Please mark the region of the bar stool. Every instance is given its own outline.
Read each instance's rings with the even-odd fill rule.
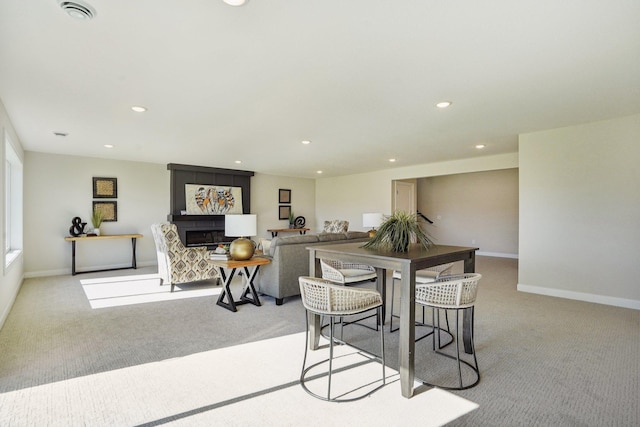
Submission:
[[[445,276],[430,284],[422,284],[416,285],[416,291],[415,302],[423,306],[449,311],[455,311],[456,320],[455,325],[456,356],[440,351],[440,345],[435,342],[440,339],[440,334],[433,334],[433,351],[438,354],[457,361],[458,372],[458,386],[445,386],[422,381],[426,384],[445,389],[461,390],[473,387],[480,381],[480,376],[474,344],[474,308],[477,292],[478,283],[482,276],[476,273],[467,273],[458,275]],[[471,349],[473,360],[469,362],[460,358],[460,340],[462,336],[459,319],[461,313],[465,310],[470,310],[471,319],[469,332]],[[463,384],[462,365],[470,367],[472,380],[467,384]]]
[[[444,264],[416,271],[416,285],[421,284],[426,284],[435,282],[439,277],[450,273],[453,263]],[[397,270],[392,273],[392,282],[391,303],[390,310],[391,314],[390,319],[390,332],[394,332],[398,330],[398,328],[393,329],[393,318],[399,318],[399,316],[394,314],[395,284],[396,280],[401,280],[401,273]],[[448,316],[446,316],[447,332],[449,329]],[[424,323],[424,309],[423,311],[423,325]],[[438,314],[438,328],[439,326],[439,312]],[[431,326],[435,326],[435,324]]]
[[[381,357],[368,353],[376,360],[382,361],[382,384],[358,396],[350,398],[331,397],[331,385],[333,372],[334,348],[334,335],[333,335],[335,320],[344,316],[358,314],[371,310],[376,310],[381,314],[383,303],[380,293],[376,290],[356,288],[351,288],[334,284],[324,279],[301,276],[299,282],[302,302],[306,310],[306,328],[305,353],[300,378],[300,383],[304,390],[311,395],[322,400],[336,402],[348,402],[364,398],[383,387],[386,383],[384,341],[384,328],[380,328],[380,341]],[[306,368],[307,355],[310,339],[309,318],[312,314],[325,316],[330,318],[329,357]],[[308,379],[307,376],[311,370],[328,362],[328,382],[326,397],[310,391],[305,383]],[[317,375],[313,375],[315,380]],[[356,390],[362,387],[358,386]]]

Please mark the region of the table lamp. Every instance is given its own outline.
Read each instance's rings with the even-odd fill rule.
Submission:
[[[375,227],[379,227],[382,222],[382,217],[383,217],[382,213],[363,213],[363,227],[373,227],[369,232],[369,237],[372,238],[376,235]]]
[[[225,215],[225,236],[232,237],[240,237],[231,243],[229,253],[231,258],[238,261],[250,259],[254,255],[255,247],[253,242],[246,237],[257,235],[257,216],[254,214],[234,214],[232,215]]]

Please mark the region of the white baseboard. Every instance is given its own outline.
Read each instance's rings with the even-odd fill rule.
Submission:
[[[502,253],[477,251],[479,252],[476,252],[476,255],[481,256],[496,257],[505,258],[518,259],[520,255],[516,254]]]
[[[614,306],[633,309],[640,310],[640,301],[636,300],[593,294],[564,290],[560,289],[532,286],[518,283],[517,288],[518,291],[549,296],[588,302]]]
[[[71,275],[71,268],[67,268],[63,269],[49,270],[30,272],[25,272],[24,278],[30,278],[43,277],[65,275]],[[131,268],[131,264],[115,264],[117,265],[97,266],[82,267],[82,270],[100,270],[104,269],[127,268]],[[137,262],[136,264],[138,268],[144,267],[153,266],[157,265],[157,262],[151,261],[146,261],[144,262]]]

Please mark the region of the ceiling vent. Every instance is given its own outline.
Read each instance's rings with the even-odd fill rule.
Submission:
[[[83,20],[89,20],[93,18],[96,14],[95,10],[89,5],[85,3],[78,1],[59,1],[60,7],[70,16],[76,19]]]

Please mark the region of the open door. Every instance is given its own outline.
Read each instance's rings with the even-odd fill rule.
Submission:
[[[400,210],[406,212],[415,214],[417,210],[417,201],[416,184],[415,180],[411,180],[403,181],[394,179],[392,187],[393,195],[392,194],[393,204],[393,212]]]

